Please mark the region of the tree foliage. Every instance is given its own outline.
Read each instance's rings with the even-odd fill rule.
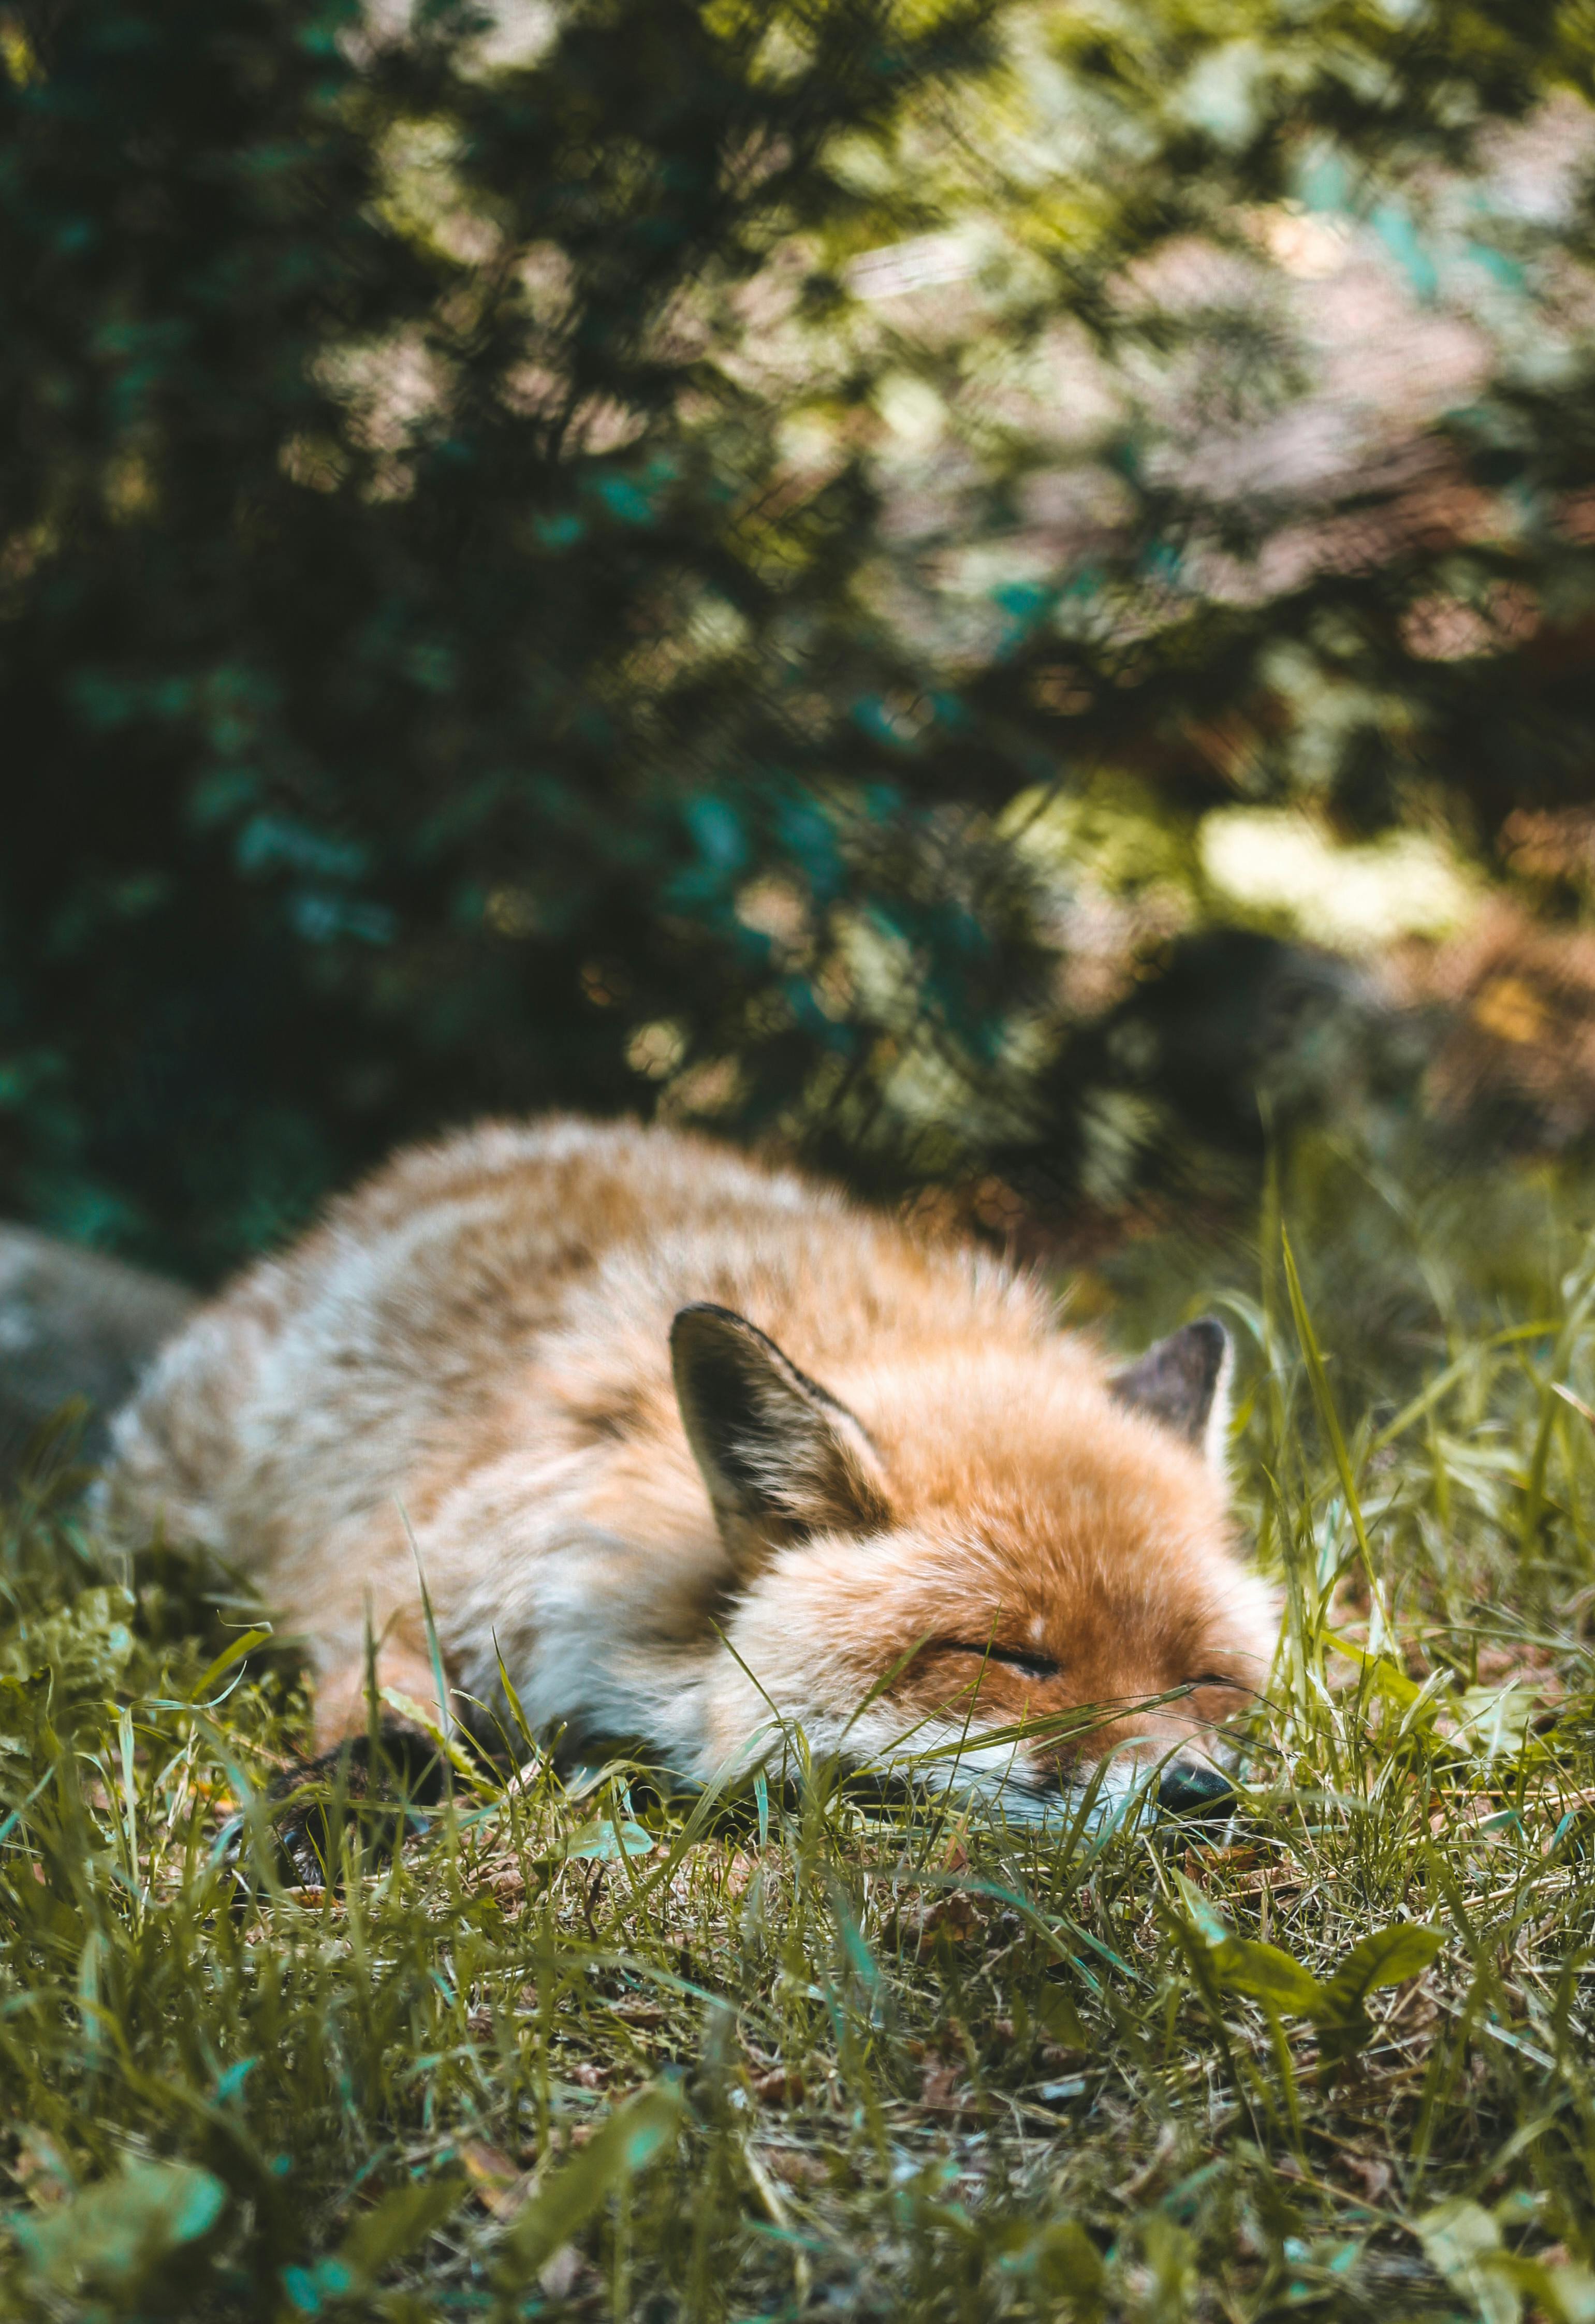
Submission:
[[[775,1130],[880,1186],[1039,1157],[1057,1179],[1123,1183],[1185,1120],[1150,990],[1216,909],[1196,834],[1214,806],[1304,794],[1360,832],[1421,812],[1487,843],[1507,800],[1577,797],[1589,767],[1590,350],[1577,306],[1591,253],[1587,152],[1550,208],[1489,210],[1490,138],[1554,100],[1582,115],[1595,57],[1587,15],[1571,5],[1266,10],[1214,0],[1066,9],[993,0],[562,0],[547,23],[426,4],[399,24],[335,0],[41,2],[0,18],[0,689],[13,780],[0,881],[0,1199],[57,1226],[209,1270],[265,1240],[396,1138],[486,1108],[648,1105],[741,1131]],[[1269,477],[1201,454],[1287,422],[1313,388],[1270,254],[1283,219],[1371,234],[1438,312],[1453,245],[1499,288],[1487,363],[1465,409],[1426,413],[1381,464]],[[1081,982],[1104,897],[1123,930],[1118,982]]]

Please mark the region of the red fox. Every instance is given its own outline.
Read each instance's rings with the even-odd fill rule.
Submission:
[[[192,1318],[116,1420],[104,1506],[116,1531],[207,1544],[249,1572],[310,1640],[318,1747],[365,1731],[368,1628],[386,1699],[440,1717],[417,1566],[424,1572],[449,1692],[501,1703],[500,1655],[529,1722],[571,1736],[635,1738],[692,1779],[779,1753],[782,1724],[852,1763],[1000,1797],[1004,1812],[1045,1819],[1111,1754],[1142,1771],[1173,1765],[1181,1804],[1222,1787],[1203,1767],[1216,1727],[1266,1685],[1277,1623],[1270,1593],[1236,1554],[1223,1470],[1229,1342],[1212,1320],[1190,1324],[1116,1376],[1087,1339],[1059,1330],[1040,1283],[973,1249],[934,1245],[801,1176],[667,1129],[555,1118],[487,1126],[399,1155],[283,1256],[258,1264]],[[1085,1732],[1061,1733],[1056,1714],[1102,1705]]]

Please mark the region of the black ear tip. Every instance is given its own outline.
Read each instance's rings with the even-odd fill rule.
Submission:
[[[1176,1329],[1158,1346],[1194,1380],[1207,1387],[1216,1387],[1231,1346],[1229,1332],[1218,1318],[1208,1314]]]
[[[1207,1315],[1178,1328],[1110,1381],[1111,1391],[1121,1405],[1161,1422],[1194,1444],[1202,1440],[1221,1388],[1231,1349],[1229,1334],[1218,1318]]]
[[[749,1329],[745,1320],[733,1311],[712,1302],[695,1302],[683,1305],[673,1317],[669,1335],[672,1351],[678,1351],[710,1337],[722,1334],[728,1324],[745,1335]]]

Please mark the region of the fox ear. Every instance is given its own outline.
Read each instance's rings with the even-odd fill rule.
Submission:
[[[1228,1333],[1217,1319],[1207,1317],[1186,1325],[1155,1344],[1131,1366],[1111,1377],[1110,1390],[1119,1402],[1163,1424],[1189,1443],[1202,1446],[1212,1466],[1222,1467],[1230,1416],[1229,1388],[1233,1357]]]
[[[737,1563],[750,1561],[764,1549],[820,1531],[869,1532],[888,1519],[880,1464],[867,1434],[853,1416],[790,1362],[777,1345],[746,1319],[716,1305],[696,1304],[680,1310],[671,1327],[671,1355],[677,1394],[686,1431],[728,1548]]]

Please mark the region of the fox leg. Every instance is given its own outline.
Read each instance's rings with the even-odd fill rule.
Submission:
[[[379,1720],[384,1727],[398,1723],[415,1728],[391,1698],[396,1694],[415,1706],[428,1724],[447,1730],[449,1720],[445,1708],[438,1703],[436,1674],[429,1653],[402,1637],[390,1635],[377,1642],[371,1672],[363,1647],[357,1657],[342,1656],[319,1673],[314,1692],[313,1733],[316,1754],[322,1757],[337,1751],[344,1742],[366,1737],[369,1724],[369,1683],[374,1678]]]
[[[318,1756],[366,1735],[370,1720],[368,1691],[374,1679],[379,1722],[405,1721],[405,1711],[386,1699],[390,1692],[415,1707],[408,1720],[449,1730],[452,1721],[447,1704],[440,1701],[410,1528],[397,1504],[390,1503],[333,1526],[312,1545],[299,1545],[265,1561],[262,1578],[267,1596],[281,1606],[308,1645],[313,1674],[313,1737]]]
[[[444,1762],[429,1728],[447,1730],[448,1719],[438,1702],[437,1677],[429,1656],[395,1624],[356,1657],[346,1649],[328,1661],[322,1640],[318,1644],[311,1756],[283,1771],[272,1785],[268,1798],[277,1847],[295,1879],[317,1886],[335,1871],[337,1828],[345,1815],[352,1817],[364,1844],[385,1854],[398,1847],[411,1828],[406,1810],[433,1806],[444,1793]],[[377,1699],[375,1730],[373,1734],[371,1692],[373,1681]],[[412,1706],[424,1726],[389,1695]]]

